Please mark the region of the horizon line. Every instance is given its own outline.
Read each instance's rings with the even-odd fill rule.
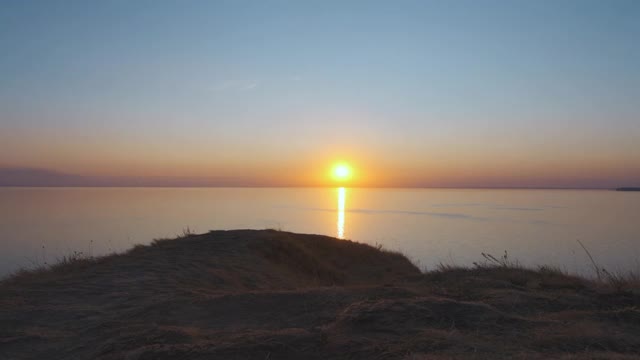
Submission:
[[[333,189],[337,188],[358,189],[440,189],[463,190],[607,190],[614,191],[622,187],[524,187],[512,186],[498,187],[466,186],[357,186],[339,185],[331,186],[293,185],[237,185],[233,186],[223,185],[192,186],[188,185],[0,185],[0,188],[168,188],[190,188],[194,189],[221,188],[226,188],[230,189],[237,188],[255,189],[266,188],[281,188]]]

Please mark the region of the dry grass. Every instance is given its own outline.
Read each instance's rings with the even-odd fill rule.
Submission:
[[[75,274],[82,271],[95,263],[101,259],[87,255],[82,252],[75,251],[70,254],[63,256],[52,264],[47,264],[37,265],[31,268],[26,268],[20,269],[10,275],[1,281],[8,283],[12,283],[27,282],[31,279],[46,277],[62,274]]]
[[[491,270],[494,275],[499,274],[499,269],[505,269],[504,274],[508,274],[511,282],[519,285],[539,283],[544,286],[562,286],[562,284],[583,284],[580,286],[588,286],[602,290],[621,292],[631,292],[640,293],[640,276],[633,271],[623,272],[610,272],[596,263],[586,247],[581,244],[588,256],[594,268],[595,278],[586,278],[570,274],[566,271],[556,266],[540,265],[535,268],[528,268],[524,266],[516,259],[511,259],[506,251],[500,257],[487,253],[481,253],[483,260],[478,262],[474,262],[472,267],[468,267],[441,262],[434,270],[424,272],[429,277],[437,277],[441,273],[465,273],[469,276],[473,273],[480,274],[485,270]]]
[[[445,265],[424,274],[401,254],[358,243],[326,237],[269,230],[260,231],[240,230],[197,235],[187,231],[178,240],[160,239],[147,246],[138,246],[126,253],[97,258],[74,254],[53,266],[20,273],[0,282],[0,359],[6,359],[238,359],[544,359],[632,359],[640,354],[640,294],[634,291],[638,278],[632,275],[612,275],[603,271],[600,280],[571,276],[556,268],[527,269],[505,255],[482,254],[482,261],[469,268]]]

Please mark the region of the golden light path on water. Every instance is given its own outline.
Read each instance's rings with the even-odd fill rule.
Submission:
[[[344,234],[345,212],[345,206],[346,190],[343,186],[338,189],[338,200],[337,223],[337,238],[342,239],[344,238]]]

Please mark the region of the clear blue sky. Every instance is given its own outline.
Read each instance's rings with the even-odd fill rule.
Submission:
[[[3,1],[0,16],[0,166],[42,168],[87,175],[144,176],[228,176],[264,179],[265,184],[317,184],[328,163],[339,160],[351,162],[362,176],[353,179],[363,185],[432,186],[556,186],[599,187],[640,182],[640,1],[429,1]]]

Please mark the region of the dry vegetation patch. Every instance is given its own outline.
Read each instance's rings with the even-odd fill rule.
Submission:
[[[526,269],[508,259],[485,254],[482,262],[471,268],[445,267],[423,274],[403,255],[362,244],[323,236],[271,231],[240,230],[236,231],[215,231],[200,235],[188,233],[176,240],[158,240],[147,246],[138,246],[126,253],[97,258],[74,256],[50,267],[21,272],[0,282],[0,359],[417,359],[512,359],[633,359],[640,355],[640,296],[631,277],[597,281],[571,276],[552,268]]]

